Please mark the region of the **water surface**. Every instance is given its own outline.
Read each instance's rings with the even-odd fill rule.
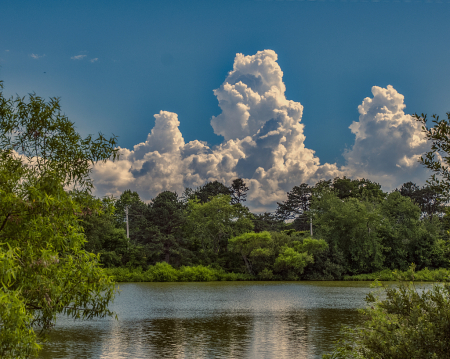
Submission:
[[[340,325],[354,325],[359,320],[355,309],[365,307],[364,297],[371,290],[368,282],[209,282],[205,283],[124,283],[120,285],[121,292],[110,307],[118,314],[119,321],[109,318],[90,321],[75,321],[65,318],[58,319],[56,327],[41,354],[41,358],[266,358],[319,358],[332,347],[332,342],[339,338]]]

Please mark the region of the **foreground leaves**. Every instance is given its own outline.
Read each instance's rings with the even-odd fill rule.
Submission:
[[[88,193],[92,185],[89,177],[90,165],[99,159],[109,158],[114,152],[112,143],[100,138],[94,142],[90,139],[82,140],[74,130],[72,123],[59,113],[59,103],[56,98],[47,103],[32,94],[28,103],[20,97],[16,100],[5,99],[0,92],[0,311],[0,358],[25,358],[37,354],[46,332],[54,326],[57,315],[64,314],[74,318],[90,319],[114,314],[107,308],[114,296],[115,289],[113,281],[98,265],[98,257],[83,250],[85,239],[78,219],[86,208],[82,193]],[[89,203],[89,210],[94,212],[100,209],[100,203]],[[70,193],[64,189],[69,185],[78,189]]]
[[[345,336],[332,354],[324,355],[324,358],[369,358],[376,359],[380,358],[405,359],[448,358],[450,351],[450,300],[450,283],[436,284],[430,289],[417,288],[414,282],[402,281],[398,287],[388,287],[384,289],[385,299],[381,299],[372,294],[367,295],[366,301],[371,306],[361,311],[366,320],[361,328],[355,329],[346,329]],[[413,279],[414,270],[409,272]]]

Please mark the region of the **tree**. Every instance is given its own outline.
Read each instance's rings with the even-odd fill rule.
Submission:
[[[282,246],[274,263],[274,269],[278,272],[282,272],[284,277],[290,280],[296,280],[303,274],[305,267],[314,262],[314,257],[329,248],[328,245],[323,239],[314,239],[310,237],[302,238],[298,238],[298,232],[291,235],[292,241]]]
[[[231,195],[219,195],[211,198],[209,202],[203,203],[198,200],[190,200],[188,206],[188,221],[184,231],[191,237],[194,251],[200,254],[205,262],[209,264],[217,259],[220,253],[226,251],[229,238],[251,231],[253,228],[252,215],[247,208],[239,204],[231,205]]]
[[[205,203],[209,201],[214,197],[220,195],[231,195],[232,192],[229,187],[225,186],[222,182],[214,181],[212,182],[208,182],[203,185],[199,187],[194,191],[190,193],[190,199],[198,198],[201,203]],[[185,191],[185,193],[189,193],[189,191]]]
[[[296,230],[305,230],[309,229],[311,219],[309,214],[307,213],[310,208],[312,193],[312,188],[308,184],[304,183],[299,186],[294,186],[292,190],[287,193],[287,200],[281,203],[277,203],[278,207],[276,211],[278,217],[283,221],[290,220],[294,220]]]
[[[186,218],[184,211],[185,207],[184,203],[178,199],[178,195],[174,192],[168,191],[164,191],[155,197],[152,201],[148,215],[149,229],[152,232],[148,239],[151,246],[152,250],[161,253],[161,259],[170,264],[171,260],[175,256],[180,262],[180,257],[186,252],[185,245],[185,238],[182,231]]]
[[[296,274],[290,273],[292,271],[301,274],[303,273],[304,269],[309,263],[313,263],[314,260],[312,255],[311,255],[306,252],[299,252],[292,248],[285,245],[279,255],[276,259],[274,265],[274,269],[280,272],[285,271],[289,274],[287,275],[288,279],[297,279],[298,277]]]
[[[262,213],[254,215],[253,223],[254,225],[254,232],[258,233],[265,231],[279,231],[286,226],[283,220],[281,219],[275,214],[267,212]]]
[[[346,270],[355,274],[373,272],[379,270],[383,267],[384,259],[384,248],[380,237],[377,231],[382,218],[375,204],[367,201],[363,201],[351,197],[344,200],[339,199],[335,193],[331,191],[324,191],[320,197],[314,197],[312,207],[317,234],[322,238],[326,240],[330,247],[331,251],[340,250],[345,258],[346,266]]]
[[[394,359],[417,359],[448,358],[450,350],[450,328],[449,324],[450,312],[450,283],[436,284],[430,289],[420,290],[410,281],[414,279],[414,265],[408,273],[409,278],[403,278],[398,288],[394,287],[385,287],[384,294],[385,299],[381,299],[372,293],[367,296],[366,300],[369,306],[360,311],[365,320],[359,328],[346,330],[344,339],[339,343],[332,354],[324,355],[323,359],[342,359],[346,358],[375,359],[389,358]]]
[[[128,240],[124,229],[116,226],[116,222],[114,216],[114,201],[110,198],[105,198],[101,201],[93,197],[84,202],[90,203],[96,201],[101,202],[101,211],[94,213],[88,210],[92,205],[86,206],[81,217],[81,225],[83,228],[86,239],[85,248],[88,252],[99,254],[101,263],[106,267],[110,267],[119,266],[123,264],[122,260],[128,249]]]
[[[439,190],[429,185],[425,185],[420,187],[415,184],[411,182],[408,182],[403,184],[399,191],[402,196],[408,197],[415,203],[419,206],[423,215],[431,218],[435,215],[438,215],[444,212],[445,208],[444,204],[445,200],[442,196]]]
[[[432,187],[438,191],[448,199],[450,196],[450,172],[449,168],[450,162],[450,112],[447,113],[447,119],[439,119],[439,116],[432,115],[434,126],[430,128],[427,127],[427,114],[417,115],[416,113],[414,116],[422,125],[422,131],[429,142],[431,142],[431,148],[432,149],[419,158],[422,164],[433,172],[431,178],[427,181]]]
[[[232,204],[240,203],[246,201],[247,193],[246,193],[249,189],[242,178],[238,178],[234,180],[233,181],[230,189],[232,197]]]
[[[341,179],[338,177],[334,179],[333,184],[333,189],[337,194],[339,198],[344,199],[350,197],[377,203],[381,202],[385,197],[386,193],[381,190],[381,185],[379,184],[363,178],[361,179],[351,180],[345,177]]]
[[[429,221],[420,221],[421,210],[417,204],[413,203],[410,198],[401,195],[400,191],[394,191],[388,195],[386,199],[380,206],[380,213],[383,218],[377,230],[383,246],[384,246],[386,267],[393,269],[397,269],[406,270],[413,261],[420,269],[427,267],[435,267],[437,258],[436,255],[436,247],[439,234],[440,224],[438,218],[434,218]]]
[[[39,349],[40,336],[34,331],[38,327],[44,333],[53,326],[57,314],[64,314],[76,318],[89,319],[113,314],[107,308],[114,296],[114,283],[98,265],[98,256],[87,252],[83,249],[85,240],[80,223],[80,217],[84,208],[82,194],[89,192],[93,185],[89,176],[92,164],[116,157],[115,138],[107,140],[101,133],[95,140],[91,135],[83,139],[75,130],[73,124],[61,113],[59,99],[53,98],[47,102],[32,93],[26,101],[24,97],[6,98],[0,93],[0,278],[2,285],[0,292],[0,357],[5,358],[24,358],[36,353]],[[88,209],[93,213],[100,209],[93,204]],[[66,192],[67,187],[74,189],[71,193]]]
[[[253,275],[255,274],[252,267],[251,259],[255,257],[259,257],[263,256],[266,257],[271,254],[271,250],[270,246],[272,242],[271,236],[269,232],[265,231],[260,233],[250,232],[228,239],[228,245],[231,252],[238,253],[241,255],[246,267],[249,274]]]
[[[92,199],[87,199],[86,203],[97,202],[101,204],[101,210],[94,214],[86,208],[83,212],[81,224],[86,238],[85,249],[90,252],[100,255],[100,261],[105,267],[130,266],[146,266],[149,255],[147,247],[135,241],[130,242],[123,227],[123,222],[118,222],[116,217],[114,204],[118,202],[111,198],[106,197],[101,200],[92,196]],[[86,197],[91,195],[85,194]]]

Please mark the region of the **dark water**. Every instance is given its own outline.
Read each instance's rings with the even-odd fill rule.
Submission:
[[[118,315],[119,321],[110,318],[91,321],[77,321],[61,318],[41,354],[41,358],[273,358],[319,358],[332,347],[332,342],[339,338],[340,326],[356,324],[358,320],[356,309],[365,306],[364,297],[371,290],[368,282],[211,282],[207,283],[125,283],[120,285],[121,292],[111,307]]]

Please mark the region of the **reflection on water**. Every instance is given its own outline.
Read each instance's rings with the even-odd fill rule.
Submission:
[[[258,358],[320,358],[323,353],[329,351],[333,341],[339,338],[339,329],[342,324],[355,324],[357,320],[356,309],[364,306],[364,298],[370,289],[368,283],[340,282],[216,282],[212,283],[129,283],[120,285],[121,292],[111,307],[119,315],[119,320],[107,319],[83,322],[60,318],[40,358]]]

